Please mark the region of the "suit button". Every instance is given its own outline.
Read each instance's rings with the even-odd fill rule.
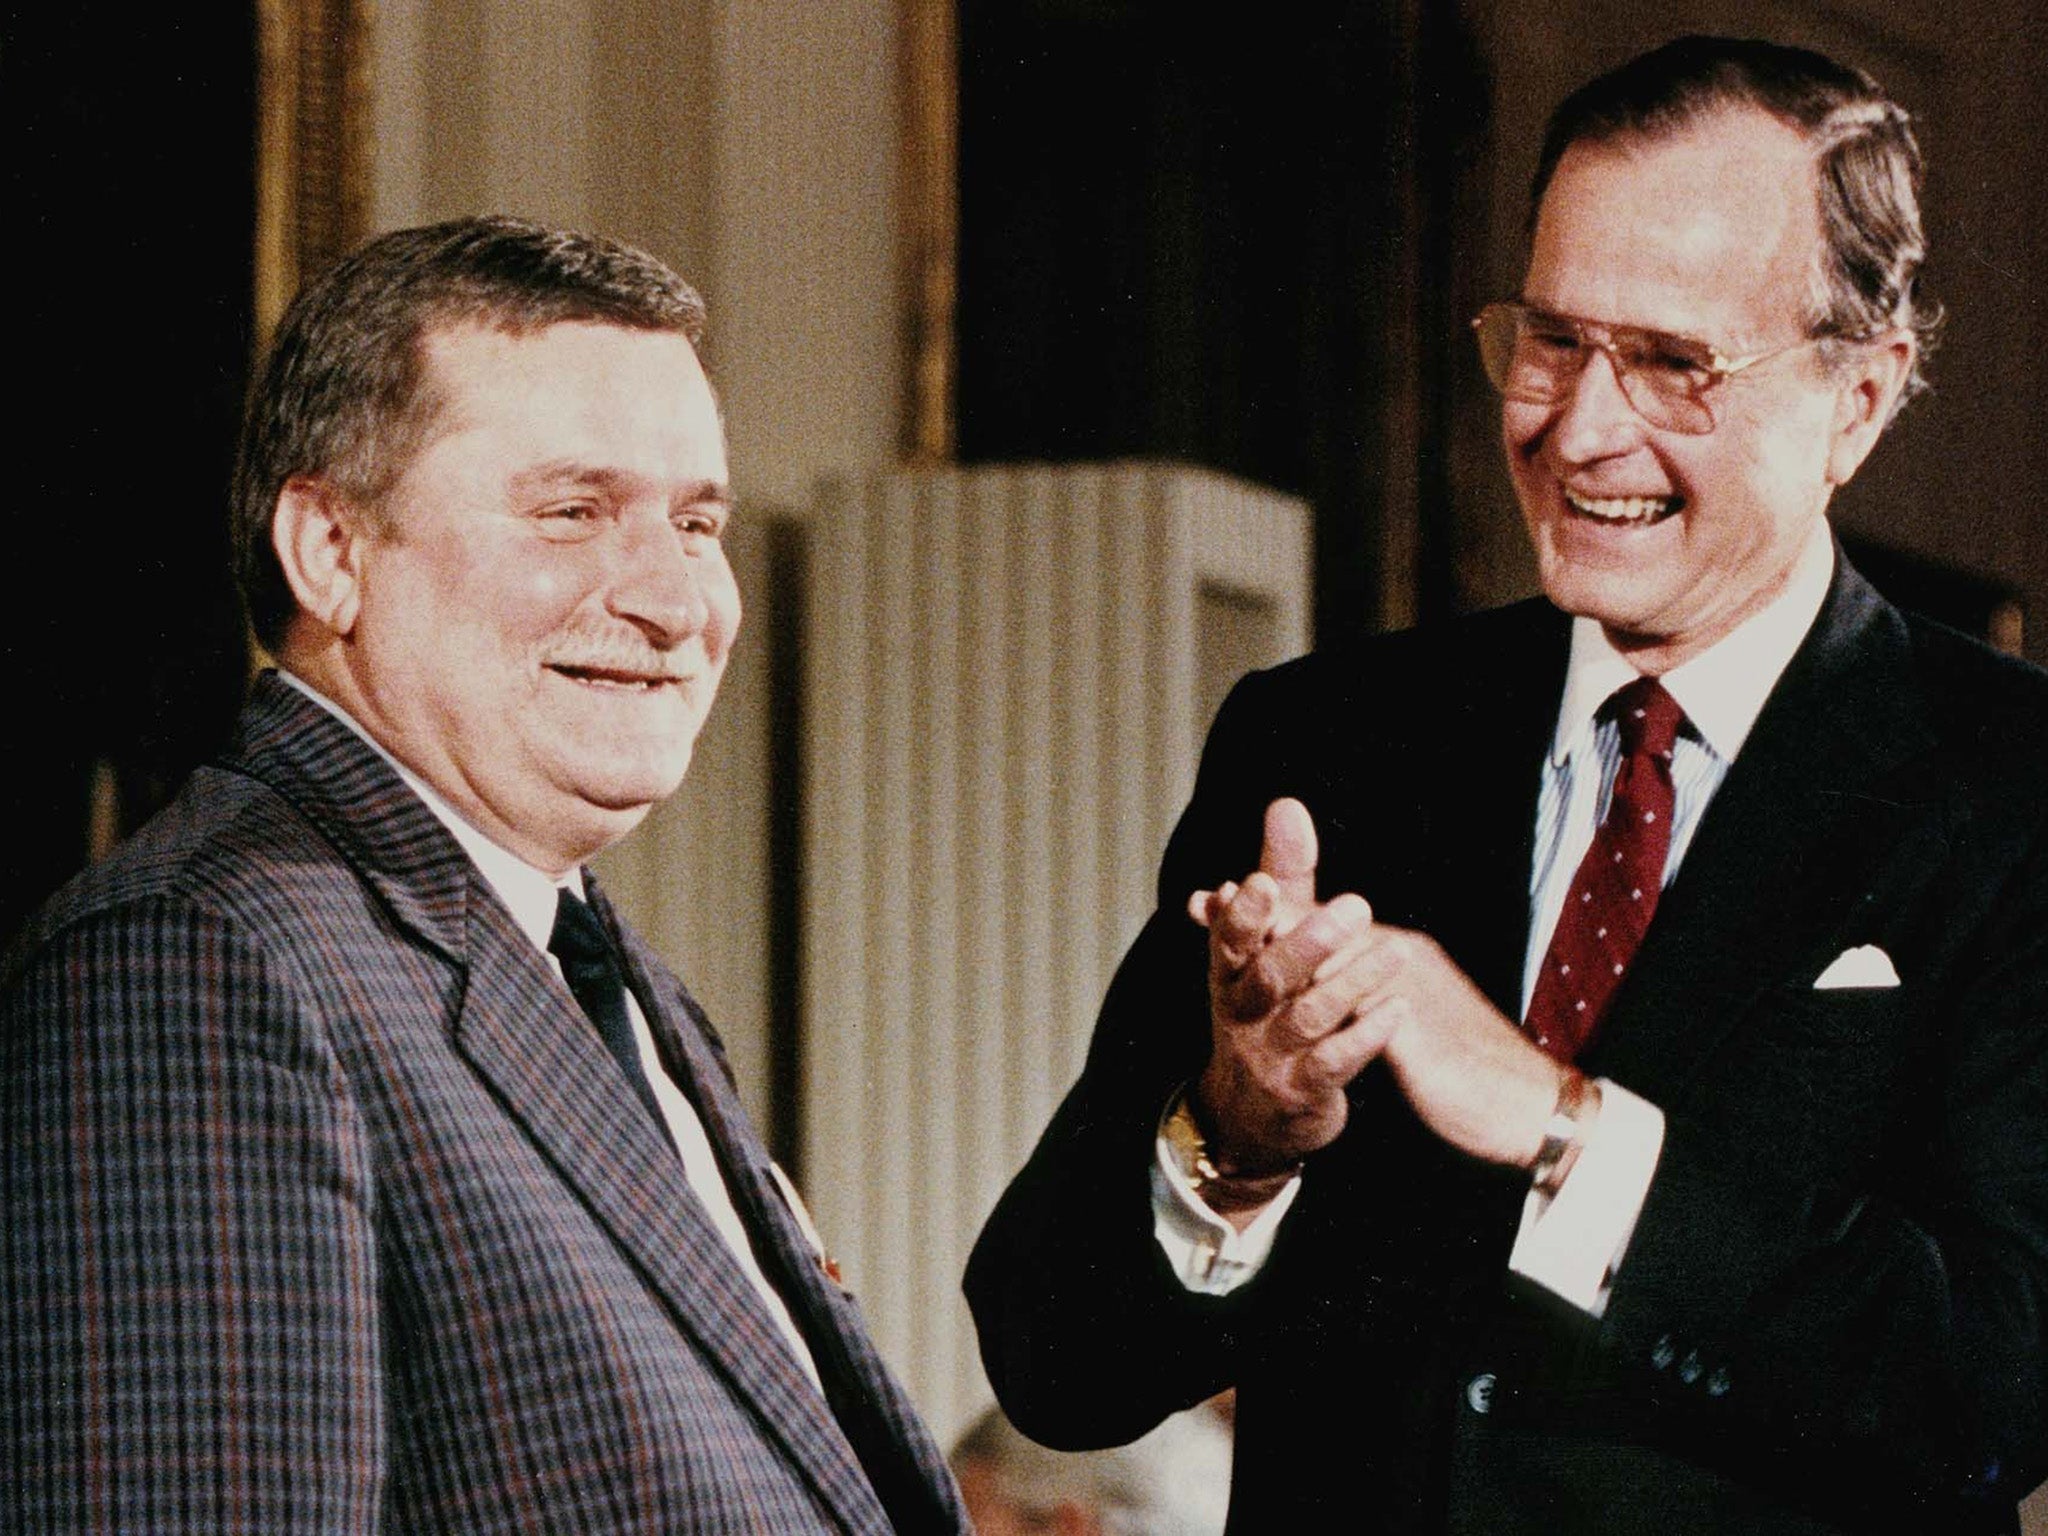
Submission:
[[[1709,1396],[1717,1397],[1726,1396],[1732,1385],[1732,1378],[1726,1367],[1716,1367],[1708,1377],[1705,1388]]]
[[[1651,1349],[1650,1362],[1658,1370],[1667,1369],[1676,1358],[1677,1352],[1675,1343],[1671,1336],[1667,1335],[1660,1338]]]
[[[1697,1381],[1703,1372],[1705,1366],[1696,1350],[1687,1354],[1679,1364],[1677,1373],[1680,1380],[1689,1385]]]
[[[1471,1379],[1466,1388],[1466,1398],[1469,1406],[1476,1413],[1485,1414],[1490,1412],[1493,1403],[1497,1379],[1493,1373],[1480,1373]]]

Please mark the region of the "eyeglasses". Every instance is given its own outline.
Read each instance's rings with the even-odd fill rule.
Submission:
[[[1554,404],[1569,395],[1594,350],[1607,354],[1625,399],[1652,427],[1693,435],[1710,434],[1716,425],[1710,397],[1725,380],[1756,365],[1818,343],[1823,337],[1811,337],[1774,349],[1731,360],[1698,339],[1633,326],[1605,324],[1554,314],[1517,302],[1489,304],[1472,323],[1488,377],[1507,399],[1528,404]]]

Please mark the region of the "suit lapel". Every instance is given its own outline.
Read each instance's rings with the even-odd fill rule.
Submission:
[[[1816,950],[1841,941],[1858,911],[1886,886],[1881,865],[1896,862],[1918,822],[1928,837],[1942,836],[1933,799],[1902,792],[1908,766],[1933,743],[1910,667],[1909,642],[1902,619],[1839,559],[1836,579],[1813,631],[1794,657],[1706,813],[1678,875],[1664,896],[1632,972],[1582,1064],[1665,1102],[1676,1102],[1700,1064],[1768,988],[1807,981],[1829,957]]]
[[[910,1509],[933,1506],[945,1481],[938,1453],[870,1343],[850,1296],[825,1274],[821,1257],[803,1234],[771,1172],[768,1155],[741,1106],[717,1033],[696,1003],[617,916],[586,871],[588,895],[618,942],[628,977],[672,1076],[688,1092],[701,1118],[733,1200],[753,1240],[755,1256],[789,1308],[812,1351],[831,1407],[829,1422],[855,1451],[872,1489],[899,1519]]]
[[[1507,1016],[1516,1014],[1529,902],[1527,888],[1543,754],[1553,732],[1569,645],[1570,621],[1548,604],[1535,601],[1369,648],[1354,661],[1333,656],[1342,671],[1333,699],[1319,690],[1296,756],[1306,766],[1278,786],[1288,793],[1303,785],[1319,828],[1328,829],[1318,881],[1324,896],[1353,889],[1373,904],[1378,920],[1428,933]],[[1453,1285],[1492,1284],[1512,1238],[1521,1192],[1490,1167],[1453,1152],[1408,1112],[1393,1076],[1377,1065],[1351,1084],[1355,1110],[1346,1146],[1367,1165],[1405,1170],[1365,1222],[1349,1209],[1328,1216],[1344,1223],[1367,1273],[1414,1276],[1441,1299]],[[1499,1246],[1474,1241],[1475,1230],[1496,1234]],[[1426,1202],[1409,1198],[1418,1186],[1435,1192]],[[1495,1220],[1473,1221],[1473,1210],[1497,1212]]]
[[[380,898],[398,924],[451,960],[461,956],[472,893],[472,866],[450,834],[382,756],[349,725],[270,671],[257,678],[234,741],[222,757],[222,766],[265,782],[310,821]]]
[[[566,989],[495,901],[478,901],[470,928],[470,980],[455,1027],[455,1043],[566,1182],[576,1192],[705,1355],[753,1408],[763,1425],[854,1530],[874,1526],[882,1517],[842,1434],[683,1173],[675,1151],[620,1082],[618,1069]],[[644,988],[634,987],[650,1020]]]
[[[1453,657],[1459,683],[1444,694],[1445,715],[1438,734],[1446,755],[1437,770],[1437,785],[1416,796],[1417,802],[1449,807],[1430,823],[1418,864],[1434,895],[1430,917],[1423,924],[1504,1014],[1518,1019],[1529,910],[1529,884],[1543,757],[1552,739],[1569,650],[1569,621],[1545,604],[1531,604],[1499,616],[1519,621],[1508,635],[1466,630],[1476,642],[1471,653]]]

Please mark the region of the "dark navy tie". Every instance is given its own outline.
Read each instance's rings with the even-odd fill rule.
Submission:
[[[629,1016],[623,976],[616,951],[592,908],[566,888],[559,890],[557,916],[547,947],[558,958],[568,987],[594,1025],[633,1090],[668,1137],[667,1124],[642,1067],[638,1045]]]

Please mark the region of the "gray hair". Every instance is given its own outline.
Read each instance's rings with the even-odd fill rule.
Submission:
[[[1909,116],[1869,75],[1812,51],[1760,41],[1692,36],[1671,41],[1587,83],[1561,103],[1549,120],[1532,185],[1531,220],[1564,153],[1575,144],[1635,136],[1654,138],[1683,131],[1717,112],[1748,107],[1768,114],[1804,135],[1813,152],[1823,247],[1809,319],[1810,336],[1856,341],[1899,327],[1911,332],[1919,344],[1914,366],[1898,403],[1926,388],[1918,361],[1931,350],[1942,311],[1920,282],[1926,247],[1919,204],[1923,165]]]

